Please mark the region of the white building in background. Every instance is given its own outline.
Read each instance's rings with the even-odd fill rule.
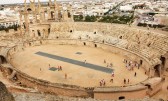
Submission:
[[[133,11],[133,6],[131,5],[123,5],[125,6],[120,6],[120,11],[125,11],[123,12],[129,11]]]
[[[8,27],[14,25],[19,25],[20,21],[19,16],[19,12],[14,11],[16,10],[12,10],[9,8],[5,8],[5,9],[0,11],[0,26]]]

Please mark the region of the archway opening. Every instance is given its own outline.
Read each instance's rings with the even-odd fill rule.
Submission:
[[[161,56],[160,60],[161,60],[163,67],[165,66],[165,61],[166,61],[165,57]]]
[[[119,100],[121,100],[125,99],[125,96],[121,96],[120,95]]]
[[[51,11],[51,19],[54,19],[54,11]]]
[[[143,63],[143,60],[140,60],[140,65],[144,64]]]
[[[68,10],[68,18],[71,18],[71,14]]]
[[[120,36],[119,39],[122,39],[122,36]]]
[[[155,76],[159,77],[160,75],[160,64],[159,64],[154,67],[155,71]]]
[[[0,64],[6,64],[7,62],[6,58],[4,56],[0,55]]]
[[[86,45],[85,41],[84,44],[83,42],[84,46]]]
[[[96,49],[97,48],[97,44],[95,44]]]
[[[31,46],[31,43],[29,43],[29,46]]]
[[[50,27],[48,30],[48,35],[50,32]]]
[[[33,10],[30,8],[27,9],[28,13],[29,12]]]
[[[70,33],[72,33],[72,30],[70,30]]]
[[[37,30],[38,36],[41,36],[41,34],[40,30]]]

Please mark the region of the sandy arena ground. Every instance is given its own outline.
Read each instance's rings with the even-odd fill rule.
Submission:
[[[23,72],[31,76],[36,78],[45,80],[56,83],[61,83],[74,85],[78,85],[84,87],[95,87],[99,86],[99,81],[103,79],[105,79],[106,83],[106,86],[123,86],[124,84],[123,82],[124,78],[129,79],[130,83],[126,85],[131,85],[136,84],[148,78],[148,77],[149,76],[145,75],[145,71],[141,68],[139,69],[135,68],[134,71],[129,71],[125,68],[125,64],[123,62],[124,57],[119,55],[113,54],[110,52],[102,49],[89,47],[85,46],[65,45],[42,45],[44,46],[40,46],[32,47],[28,48],[23,51],[18,53],[14,55],[12,64]],[[104,68],[112,68],[110,67],[106,67],[108,62],[113,64],[112,70],[113,68],[114,70],[115,76],[111,77],[111,74],[95,70],[80,66],[65,62],[45,57],[36,54],[34,53],[39,52],[39,51],[68,58],[73,59],[80,61],[86,60],[88,64],[89,63],[95,64],[100,66],[104,66]],[[55,67],[62,66],[63,70],[61,71],[53,71],[49,70],[49,63],[51,67]],[[137,73],[137,77],[134,77],[135,70]],[[109,82],[111,78],[113,78],[113,83]],[[83,53],[80,55],[75,52],[79,52]],[[104,60],[105,58],[107,62],[105,65]],[[65,79],[65,74],[67,74],[67,79]],[[41,72],[40,70],[41,67]]]

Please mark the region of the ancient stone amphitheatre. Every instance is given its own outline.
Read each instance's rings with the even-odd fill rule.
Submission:
[[[146,97],[161,98],[166,99],[168,98],[166,89],[167,85],[168,55],[167,51],[168,49],[168,36],[159,31],[140,29],[132,26],[101,23],[73,22],[72,19],[67,17],[66,12],[60,22],[51,21],[42,23],[44,19],[40,19],[40,23],[28,24],[26,17],[28,14],[32,14],[33,11],[29,12],[24,11],[20,13],[25,17],[25,28],[15,31],[10,30],[9,33],[1,32],[0,41],[0,69],[2,73],[4,81],[8,82],[7,87],[11,84],[13,88],[18,89],[27,88],[33,89],[37,92],[49,94],[73,97],[89,98],[105,100],[132,99],[142,99]]]

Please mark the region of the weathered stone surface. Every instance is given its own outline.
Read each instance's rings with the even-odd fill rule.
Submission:
[[[15,101],[14,98],[11,93],[9,93],[5,85],[1,82],[0,83],[0,101]]]

